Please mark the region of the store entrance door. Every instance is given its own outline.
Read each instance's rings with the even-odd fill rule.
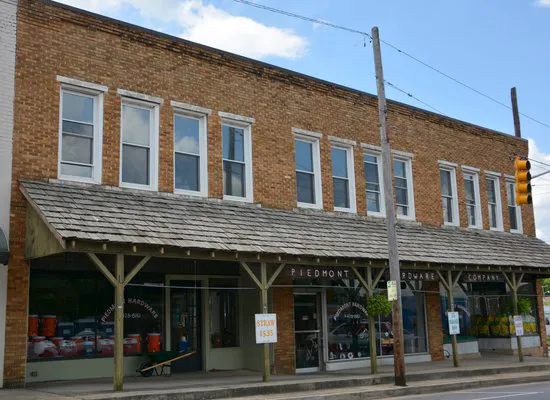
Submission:
[[[201,316],[201,281],[189,280],[169,280],[170,289],[169,294],[170,320],[170,351],[195,351],[196,354],[172,363],[172,372],[188,372],[201,370],[202,366],[201,358],[201,352],[202,346],[201,339],[202,335]]]
[[[321,331],[322,325],[321,320],[320,293],[303,293],[294,295],[295,338],[296,364],[296,372],[314,372],[319,371],[321,359],[322,339]]]

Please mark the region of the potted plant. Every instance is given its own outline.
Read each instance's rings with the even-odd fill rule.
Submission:
[[[380,316],[388,316],[392,310],[392,303],[388,300],[386,296],[375,294],[368,298],[366,310],[368,314],[369,334],[370,360],[371,366],[371,374],[378,374],[376,351],[376,329],[375,320]]]

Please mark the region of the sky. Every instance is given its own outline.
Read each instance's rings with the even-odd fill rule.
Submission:
[[[519,111],[544,123],[548,128],[521,115],[522,136],[529,139],[530,158],[549,164],[549,167],[532,161],[533,174],[550,169],[550,0],[463,0],[459,1],[423,0],[252,0],[259,4],[370,33],[372,26],[379,26],[381,39],[504,104],[510,104],[510,87],[517,87]],[[181,37],[371,93],[376,93],[372,47],[368,39],[360,34],[336,30],[326,26],[274,13],[229,0],[60,0],[64,3],[169,34]],[[513,118],[510,110],[442,76],[383,44],[382,51],[385,79],[415,98],[387,86],[385,95],[392,99],[444,114],[448,116],[507,133],[513,133]],[[533,196],[538,237],[550,243],[550,175],[533,180]]]

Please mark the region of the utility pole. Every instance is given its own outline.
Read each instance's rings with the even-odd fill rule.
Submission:
[[[517,100],[517,96],[516,87],[512,87],[511,90],[511,99],[513,115],[514,123],[515,136],[517,137],[521,137],[521,133],[520,122],[518,106]]]
[[[387,111],[379,35],[378,27],[372,27],[372,36],[378,99],[379,121],[382,152],[382,157],[385,205],[387,222],[390,280],[395,281],[397,289],[397,299],[392,302],[392,323],[394,359],[394,365],[395,385],[400,386],[406,386],[404,355],[403,336],[401,293],[399,259],[395,221],[395,208],[392,179],[393,175],[392,161],[389,137],[387,134]]]

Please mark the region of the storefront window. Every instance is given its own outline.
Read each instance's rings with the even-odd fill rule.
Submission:
[[[209,279],[209,288],[210,325],[211,344],[213,348],[218,348],[235,347],[239,346],[238,323],[238,296],[237,291],[238,283],[238,279]]]

